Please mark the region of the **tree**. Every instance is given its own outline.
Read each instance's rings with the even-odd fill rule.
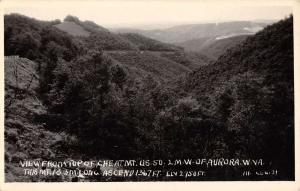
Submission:
[[[36,58],[36,55],[34,54],[39,48],[41,44],[40,43],[41,36],[40,38],[39,34],[26,32],[25,33],[21,33],[12,37],[9,41],[11,47],[14,47],[14,50],[11,52],[9,53],[13,54],[18,55],[32,59]],[[30,53],[31,51],[31,55]]]
[[[119,88],[122,89],[123,89],[123,86],[126,81],[126,79],[127,75],[124,69],[119,65],[114,65],[114,67],[113,65],[111,69],[112,77],[112,82],[113,82],[118,85]]]

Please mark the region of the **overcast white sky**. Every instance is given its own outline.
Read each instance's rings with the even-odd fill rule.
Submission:
[[[228,21],[241,20],[279,20],[292,13],[292,8],[287,1],[270,1],[266,0],[262,1],[224,1],[215,1],[212,4],[211,1],[185,0],[178,1],[174,0],[147,0],[133,1],[123,0],[97,1],[73,2],[69,0],[59,1],[47,1],[28,0],[24,1],[16,1],[17,3],[6,2],[4,12],[6,13],[19,13],[42,20],[51,20],[58,19],[63,20],[66,15],[73,15],[79,17],[80,20],[91,20],[102,26],[110,28],[120,27],[153,28],[166,27],[179,24]]]

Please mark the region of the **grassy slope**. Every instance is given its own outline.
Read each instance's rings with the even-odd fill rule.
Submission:
[[[73,22],[66,21],[62,23],[56,25],[56,27],[63,31],[70,33],[71,35],[78,36],[82,36],[86,37],[90,35],[90,32],[84,29],[84,28],[77,24]]]
[[[85,37],[82,39],[88,46],[93,47],[98,47],[107,50],[133,50],[138,48],[134,45],[134,44],[118,35],[112,33],[102,27],[99,26],[88,22],[83,22],[79,21],[77,22],[69,21],[65,21],[61,23],[54,26],[65,32],[76,37]]]

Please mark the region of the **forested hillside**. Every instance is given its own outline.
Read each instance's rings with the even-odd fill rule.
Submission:
[[[7,181],[21,180],[17,161],[21,158],[61,159],[65,157],[84,160],[95,159],[156,159],[207,158],[241,158],[264,159],[267,169],[276,169],[281,173],[277,176],[258,177],[254,174],[249,177],[241,177],[242,169],[231,167],[211,170],[212,176],[195,177],[190,180],[294,180],[294,98],[293,53],[293,17],[283,20],[268,27],[228,50],[215,62],[200,54],[188,54],[175,46],[163,43],[137,35],[117,35],[91,22],[83,22],[73,17],[67,17],[65,21],[44,22],[15,14],[5,15],[5,56],[16,55],[22,57],[13,61],[5,60],[6,73],[5,138],[6,151],[5,166]],[[23,75],[16,75],[24,81],[21,89],[17,82],[14,68],[19,67],[25,68]],[[141,181],[158,180],[187,180],[183,177],[172,178],[164,177],[146,179],[128,179]],[[97,177],[85,177],[87,181],[121,181],[125,179],[108,179]],[[71,181],[67,178],[57,177],[46,181]],[[24,150],[15,143],[19,141],[29,148]],[[35,140],[29,145],[29,134],[34,134]],[[180,167],[164,167],[164,170],[175,170]],[[35,153],[39,149],[44,150],[48,151]],[[29,102],[37,105],[32,107]]]
[[[287,174],[293,171],[293,162],[294,126],[294,107],[293,38],[293,19],[290,18],[267,27],[263,31],[259,32],[254,36],[248,38],[241,44],[229,50],[219,58],[217,62],[212,65],[205,66],[189,75],[183,86],[186,88],[186,92],[192,92],[196,99],[207,105],[203,111],[206,115],[210,113],[224,129],[232,137],[231,142],[226,144],[228,148],[228,154],[235,156],[238,152],[242,156],[260,157],[268,159],[273,161],[274,166],[280,166],[280,169]]]
[[[181,48],[170,44],[160,42],[156,40],[148,38],[138,34],[132,33],[124,33],[120,35],[127,39],[134,44],[141,50],[145,50],[162,51],[179,51],[180,49]]]

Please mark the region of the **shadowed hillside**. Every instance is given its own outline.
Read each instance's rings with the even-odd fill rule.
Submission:
[[[283,21],[269,27],[253,36],[249,37],[241,44],[233,48],[228,50],[221,56],[219,58],[215,64],[200,68],[188,77],[187,86],[193,89],[201,91],[207,88],[214,87],[216,86],[214,84],[219,84],[229,80],[233,75],[242,74],[245,72],[251,71],[267,77],[277,81],[281,80],[291,84],[292,86],[293,78],[293,40],[292,31],[293,33],[292,19],[290,18],[289,20]],[[207,85],[211,83],[213,84]]]
[[[232,132],[231,137],[236,140],[229,144],[229,156],[240,156],[236,154],[239,153],[243,156],[264,158],[273,162],[274,168],[279,168],[282,172],[282,177],[294,177],[293,171],[294,167],[293,163],[294,125],[294,75],[293,64],[294,60],[293,53],[293,17],[287,19],[267,27],[262,31],[251,37],[249,37],[241,44],[229,50],[218,59],[216,63],[203,67],[189,75],[184,84],[186,91],[191,93],[198,100],[209,107],[202,108],[202,112],[209,112],[212,117],[217,119],[227,132]]]

